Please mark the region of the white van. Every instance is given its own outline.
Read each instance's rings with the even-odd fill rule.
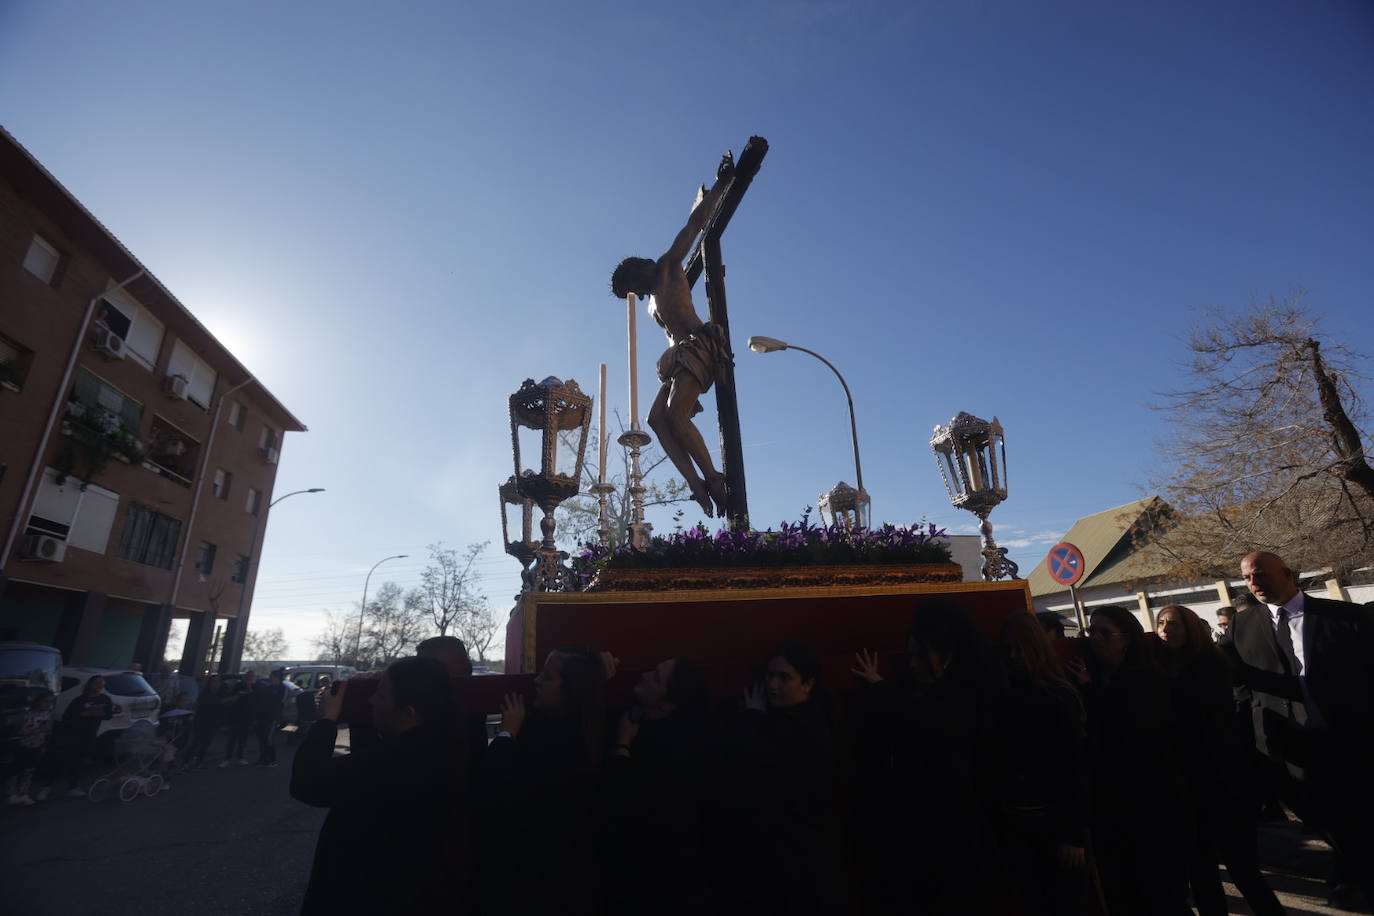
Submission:
[[[285,679],[303,690],[315,690],[327,683],[340,680],[346,680],[357,675],[357,670],[350,666],[326,665],[307,665],[285,668]]]

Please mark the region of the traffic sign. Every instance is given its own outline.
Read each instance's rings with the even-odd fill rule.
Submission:
[[[1080,550],[1070,542],[1061,542],[1050,549],[1045,562],[1052,578],[1061,585],[1072,586],[1082,578],[1085,567],[1084,557]]]

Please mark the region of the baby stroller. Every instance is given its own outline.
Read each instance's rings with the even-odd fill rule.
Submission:
[[[93,802],[101,802],[116,796],[123,802],[130,802],[141,794],[152,797],[162,789],[163,777],[160,771],[168,742],[158,737],[155,726],[146,720],[142,720],[123,730],[114,743],[115,768],[93,782],[88,792],[88,798]]]

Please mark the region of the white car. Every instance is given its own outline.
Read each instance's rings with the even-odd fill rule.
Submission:
[[[137,720],[147,720],[156,725],[160,706],[160,697],[138,671],[87,667],[64,666],[62,670],[61,691],[56,698],[55,713],[59,721],[73,699],[82,694],[88,681],[98,675],[106,678],[104,693],[112,699],[114,704],[113,717],[100,723],[97,735],[130,727]]]

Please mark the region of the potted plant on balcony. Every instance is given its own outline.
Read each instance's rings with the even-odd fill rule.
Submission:
[[[84,491],[90,480],[102,471],[112,457],[125,463],[141,462],[146,452],[145,444],[126,429],[118,415],[102,408],[92,408],[78,401],[68,403],[67,415],[63,420],[60,432],[70,440],[57,458],[58,484],[64,483],[66,478],[81,468],[83,480],[80,489]]]

